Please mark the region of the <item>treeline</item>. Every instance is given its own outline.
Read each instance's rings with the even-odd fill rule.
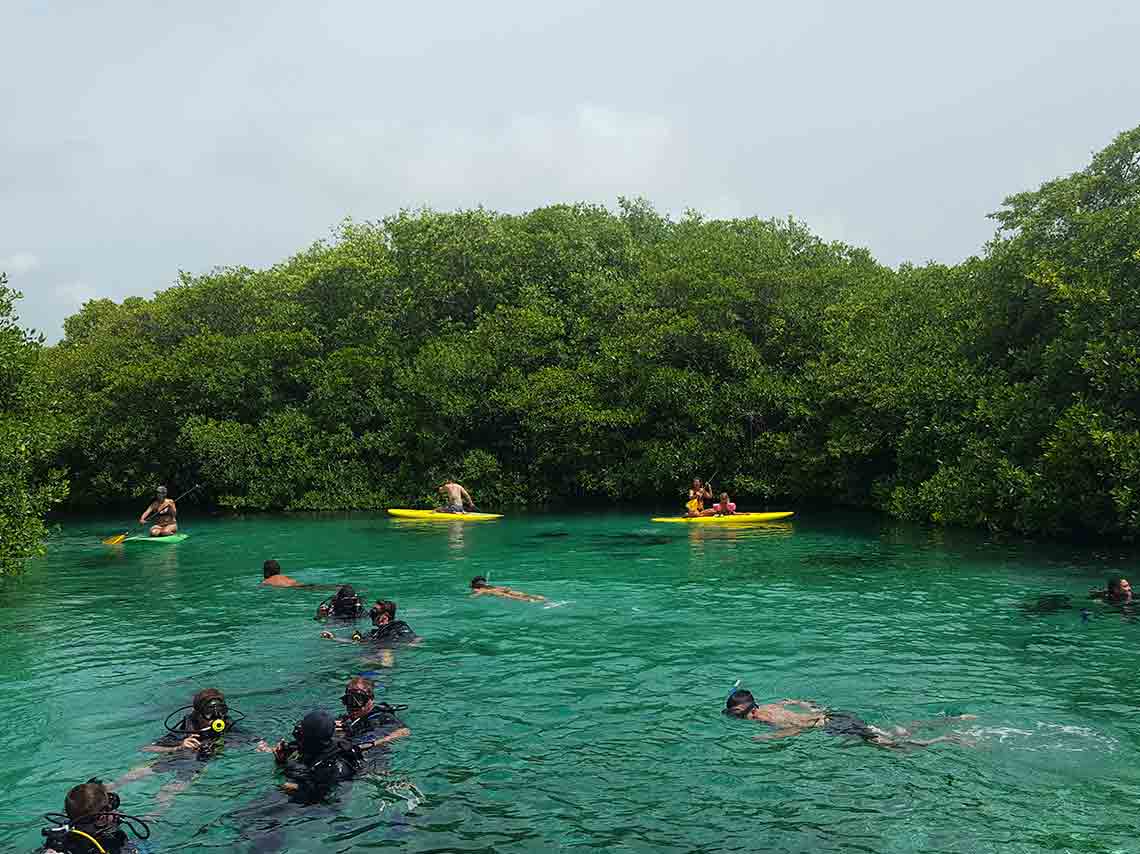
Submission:
[[[35,383],[52,390],[53,463],[67,471],[74,504],[93,504],[146,494],[155,482],[204,485],[211,500],[222,507],[258,509],[372,508],[423,501],[445,475],[462,479],[485,506],[670,497],[692,476],[714,474],[747,505],[818,500],[881,508],[899,517],[1056,536],[1134,537],[1140,530],[1140,140],[1139,128],[1123,134],[1083,171],[1007,199],[996,215],[1000,230],[982,255],[955,266],[883,267],[863,249],[821,241],[796,221],[668,219],[642,201],[621,201],[619,213],[587,205],[555,206],[516,216],[483,211],[402,213],[373,224],[346,224],[337,236],[267,270],[227,269],[182,280],[151,299],[95,300],[66,321],[64,340],[30,360]]]

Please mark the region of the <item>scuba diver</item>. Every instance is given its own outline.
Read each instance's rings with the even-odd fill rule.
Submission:
[[[355,630],[350,638],[338,638],[330,631],[322,631],[319,637],[343,643],[371,643],[389,645],[403,643],[416,644],[420,639],[405,621],[395,619],[397,604],[386,600],[378,600],[368,612],[374,628],[364,635]]]
[[[529,602],[542,602],[547,600],[544,596],[524,593],[504,586],[489,585],[485,576],[477,576],[470,581],[470,587],[474,596],[489,595]]]
[[[149,746],[142,748],[145,752],[173,754],[185,751],[194,753],[200,761],[207,761],[225,744],[224,736],[233,734],[235,725],[246,717],[239,711],[230,709],[222,692],[214,688],[205,688],[193,696],[191,705],[177,709],[169,714],[164,723],[168,733]],[[187,712],[173,727],[170,720],[181,712]]]
[[[365,765],[363,751],[375,745],[375,742],[357,746],[346,736],[338,732],[334,719],[325,711],[317,710],[309,713],[294,727],[292,740],[280,742],[273,750],[276,763],[283,768],[286,781],[280,788],[302,803],[315,803],[323,799],[337,783],[354,777]]]
[[[145,524],[149,520],[153,523],[149,533],[151,537],[168,536],[177,533],[177,507],[175,501],[168,498],[167,488],[163,485],[156,488],[156,496],[140,517],[139,524]]]
[[[851,713],[828,709],[809,701],[785,699],[771,704],[759,705],[750,691],[739,688],[739,681],[728,694],[723,715],[767,724],[775,728],[773,732],[755,738],[759,742],[793,736],[812,729],[819,729],[830,735],[860,739],[869,744],[888,749],[904,749],[910,747],[923,747],[942,742],[971,743],[958,736],[942,736],[927,740],[912,738],[913,731],[921,727],[975,719],[973,715],[948,716],[934,720],[912,722],[905,727],[896,726],[890,732],[868,724]]]
[[[406,705],[394,706],[384,702],[376,703],[374,695],[374,683],[360,675],[349,680],[341,700],[347,711],[334,722],[338,731],[363,749],[370,749],[410,735],[410,729],[396,716],[396,712],[406,710]]]
[[[160,809],[165,809],[177,794],[184,790],[202,769],[205,763],[220,755],[226,743],[240,747],[255,744],[253,736],[237,728],[236,724],[246,718],[243,713],[229,707],[222,692],[214,688],[200,690],[192,699],[192,705],[173,710],[163,722],[168,734],[141,748],[142,752],[163,754],[163,757],[152,763],[131,769],[113,784],[117,788],[130,782],[159,773],[175,772],[174,780],[164,785],[155,796]],[[175,724],[171,720],[185,712]]]
[[[354,620],[363,616],[365,611],[364,601],[355,591],[351,585],[344,585],[339,587],[334,595],[321,602],[316,611],[315,620],[322,620],[330,617],[347,620]]]
[[[124,824],[140,841],[150,837],[149,825],[140,818],[119,812],[120,797],[98,778],[92,778],[85,783],[72,787],[65,799],[63,813],[48,813],[43,817],[54,825],[41,831],[46,843],[40,850],[43,854],[124,854],[147,851],[149,847],[141,846],[131,840],[123,829]]]

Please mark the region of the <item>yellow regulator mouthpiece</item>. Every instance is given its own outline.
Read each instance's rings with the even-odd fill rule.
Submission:
[[[222,733],[226,728],[226,722],[222,719],[216,719],[211,722],[210,727],[215,733]]]

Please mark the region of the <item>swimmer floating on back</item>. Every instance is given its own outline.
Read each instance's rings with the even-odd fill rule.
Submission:
[[[546,602],[546,597],[516,591],[504,586],[493,586],[488,584],[486,578],[482,576],[477,576],[471,580],[470,585],[473,596],[490,595],[522,601],[533,602]]]
[[[920,727],[974,719],[973,715],[949,716],[931,721],[916,721],[905,727],[895,727],[888,731],[868,724],[851,713],[827,709],[809,701],[785,699],[775,703],[758,705],[750,691],[735,687],[727,697],[724,715],[769,724],[775,730],[762,736],[757,736],[755,740],[769,740],[793,736],[815,729],[820,729],[827,734],[860,739],[876,746],[889,749],[904,749],[910,747],[923,747],[942,742],[970,743],[958,736],[944,736],[922,741],[912,737],[912,731]]]

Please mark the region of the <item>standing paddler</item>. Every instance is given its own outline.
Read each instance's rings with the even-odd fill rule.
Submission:
[[[156,537],[168,536],[177,533],[177,507],[175,501],[168,498],[167,487],[159,486],[156,491],[156,496],[139,519],[139,524],[145,524],[149,519],[154,523],[150,529],[150,537]]]

